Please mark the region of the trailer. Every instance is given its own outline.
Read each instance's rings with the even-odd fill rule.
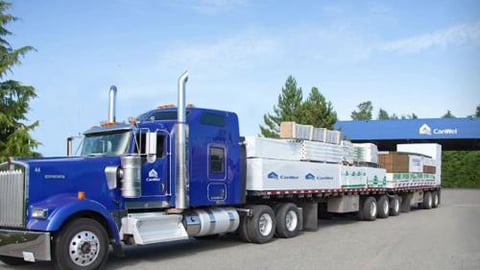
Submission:
[[[17,264],[40,261],[52,261],[56,269],[100,269],[106,264],[110,245],[115,255],[122,256],[125,245],[145,245],[231,233],[237,234],[242,241],[261,244],[271,241],[274,237],[289,238],[297,236],[301,231],[316,230],[319,215],[330,213],[355,213],[360,220],[371,221],[408,212],[412,206],[428,209],[437,207],[440,203],[441,165],[441,146],[434,144],[420,144],[398,145],[398,152],[382,153],[372,144],[355,144],[342,140],[340,132],[288,122],[282,123],[282,139],[272,139],[253,136],[240,137],[238,116],[231,112],[187,106],[185,100],[188,73],[184,72],[178,80],[178,106],[166,105],[149,111],[127,122],[117,122],[115,118],[117,87],[111,86],[110,92],[108,120],[84,132],[80,155],[72,156],[72,138],[67,139],[67,156],[36,159],[11,159],[0,165],[0,260],[7,264]]]

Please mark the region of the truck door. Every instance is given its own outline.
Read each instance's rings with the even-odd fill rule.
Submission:
[[[157,153],[155,157],[148,157],[142,158],[142,197],[153,197],[169,195],[170,193],[169,168],[168,163],[169,161],[167,157],[167,142],[169,141],[169,137],[168,133],[158,132],[157,135]],[[141,142],[144,148],[145,143],[144,134]]]

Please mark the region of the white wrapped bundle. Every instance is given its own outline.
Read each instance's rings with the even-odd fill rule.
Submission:
[[[301,160],[316,161],[336,163],[340,163],[343,159],[343,147],[339,145],[325,143],[321,142],[309,141],[301,141]]]
[[[371,143],[361,143],[357,144],[358,143],[354,144],[355,154],[355,161],[360,162],[366,162],[378,164],[378,149],[376,145]]]
[[[283,140],[277,139],[265,138],[253,136],[245,136],[246,148],[246,154],[248,158],[262,158],[284,160],[301,160],[301,145],[299,141]]]

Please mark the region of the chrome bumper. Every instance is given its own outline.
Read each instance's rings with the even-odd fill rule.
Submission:
[[[32,262],[39,261],[51,261],[50,237],[50,233],[46,232],[38,232],[28,231],[12,230],[0,229],[0,255],[5,256],[22,258],[26,261]]]

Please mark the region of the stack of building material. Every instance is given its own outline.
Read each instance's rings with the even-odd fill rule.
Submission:
[[[349,141],[343,140],[341,143],[341,144],[343,148],[343,161],[349,164],[353,164],[354,162],[355,156],[355,152],[353,144]]]
[[[354,161],[362,163],[371,163],[378,164],[378,149],[376,145],[371,143],[355,143],[354,145],[353,143],[354,149]]]
[[[311,140],[313,136],[313,126],[309,125],[303,125],[293,122],[281,122],[280,129],[280,137],[286,139],[294,139],[307,140]]]
[[[423,172],[426,173],[434,174],[436,173],[436,169],[435,162],[432,158],[427,157],[423,157]]]
[[[327,130],[327,133],[325,142],[332,144],[337,144],[338,146],[341,142],[341,132],[337,130]]]
[[[322,142],[339,145],[341,142],[341,132],[336,130],[330,130],[323,128],[315,128],[310,125],[302,125],[295,122],[281,122],[280,129],[280,138],[287,139],[306,140]]]
[[[334,163],[339,163],[343,161],[344,156],[343,147],[340,145],[321,142],[311,141],[304,141],[306,140],[300,142],[301,146],[301,159],[307,161],[325,162]]]
[[[418,153],[426,156],[431,158],[435,167],[434,179],[429,178],[429,184],[433,181],[435,185],[440,185],[441,183],[442,152],[442,148],[440,144],[430,143],[419,143],[415,144],[397,144],[397,151],[401,152],[405,152]],[[427,159],[427,167],[428,165],[428,161]],[[425,163],[425,158],[424,161]]]
[[[327,140],[327,135],[328,129],[324,128],[313,128],[313,131],[311,140],[316,141],[322,142],[326,142]]]
[[[424,161],[426,160],[428,164],[432,164],[431,158],[418,154],[398,152],[388,152],[379,154],[379,163],[387,170],[387,182],[389,182],[389,187],[409,187],[416,186],[435,185],[435,175],[432,171],[435,167],[430,165],[424,166]],[[424,172],[426,168],[427,172]]]
[[[268,159],[289,160],[302,160],[301,151],[302,153],[300,141],[283,140],[267,138],[252,136],[245,136],[246,148],[246,152],[247,158],[264,158]]]

